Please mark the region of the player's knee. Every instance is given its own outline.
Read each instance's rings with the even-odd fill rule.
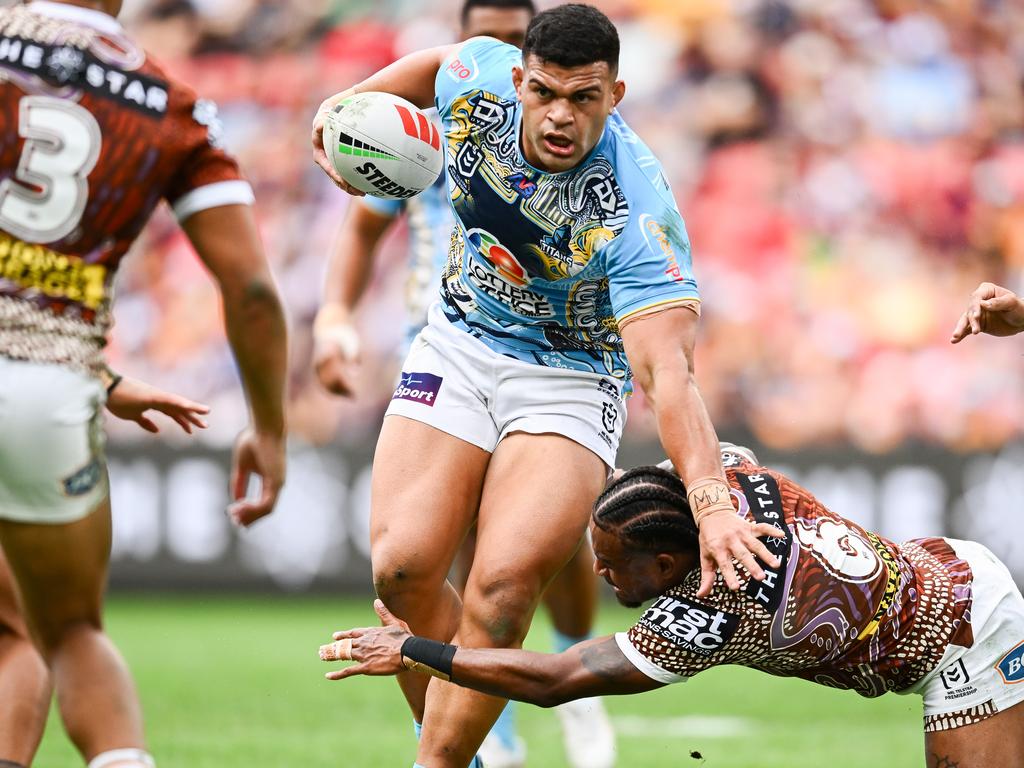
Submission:
[[[443,581],[443,576],[439,579],[427,569],[420,566],[406,555],[389,548],[379,551],[375,549],[372,555],[373,580],[376,593],[390,609],[394,603],[416,598],[426,590],[436,587],[435,581]]]
[[[36,634],[39,649],[48,664],[51,660],[64,649],[103,632],[102,625],[99,617],[78,617],[62,620],[50,620],[37,623]]]
[[[482,579],[466,597],[463,610],[463,626],[460,632],[466,640],[472,639],[479,642],[484,642],[493,647],[517,647],[521,644],[528,630],[533,611],[537,602],[539,589],[526,581],[509,576],[490,579]]]

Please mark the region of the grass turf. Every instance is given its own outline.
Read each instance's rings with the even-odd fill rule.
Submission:
[[[331,684],[321,677],[328,666],[318,661],[315,650],[334,630],[372,622],[370,599],[173,597],[151,596],[112,598],[108,608],[108,629],[129,661],[142,694],[150,746],[162,768],[290,768],[411,766],[415,755],[411,720],[393,681],[363,677]],[[691,681],[640,696],[612,698],[606,705],[620,725],[618,766],[681,768],[862,768],[867,765],[914,766],[921,763],[922,739],[919,698],[889,695],[875,701],[794,680],[783,680],[740,668],[727,667],[709,671]],[[528,744],[528,765],[534,768],[565,766],[556,714],[520,704],[518,729]],[[41,768],[64,768],[81,764],[53,714],[35,765]],[[609,605],[601,608],[598,630],[605,633],[626,628],[637,613]],[[526,645],[536,650],[548,650],[550,630],[540,615]],[[714,721],[703,727],[695,716],[740,718],[738,732],[727,733],[729,722]],[[716,736],[709,729],[724,726]]]

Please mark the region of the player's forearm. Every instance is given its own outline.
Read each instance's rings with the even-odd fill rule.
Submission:
[[[253,425],[257,431],[279,435],[285,432],[284,398],[287,364],[287,328],[282,304],[276,288],[269,273],[252,275],[235,287],[222,286],[226,332],[235,357],[249,404]]]
[[[350,92],[358,93],[367,92],[381,92],[390,93],[406,99],[422,109],[433,105],[435,96],[435,80],[441,65],[454,47],[449,45],[422,50],[407,55],[367,78],[352,88]]]
[[[564,654],[543,654],[520,650],[506,649],[481,649],[460,647],[453,658],[452,679],[458,685],[499,697],[513,699],[542,707],[552,707],[574,698],[572,685],[565,685]]]
[[[694,378],[687,368],[677,365],[662,368],[655,372],[645,391],[655,413],[661,442],[684,484],[698,478],[713,476],[724,477],[718,446],[718,437]]]

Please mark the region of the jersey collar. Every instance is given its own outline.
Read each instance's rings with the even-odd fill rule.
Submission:
[[[104,12],[98,10],[65,4],[48,0],[35,0],[28,5],[29,10],[53,18],[63,19],[92,27],[105,34],[120,35],[124,33],[123,27],[115,18]]]

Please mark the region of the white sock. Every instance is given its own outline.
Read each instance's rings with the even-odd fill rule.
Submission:
[[[107,751],[96,756],[89,762],[87,768],[155,768],[156,764],[152,756],[143,750],[135,748],[127,748]]]

